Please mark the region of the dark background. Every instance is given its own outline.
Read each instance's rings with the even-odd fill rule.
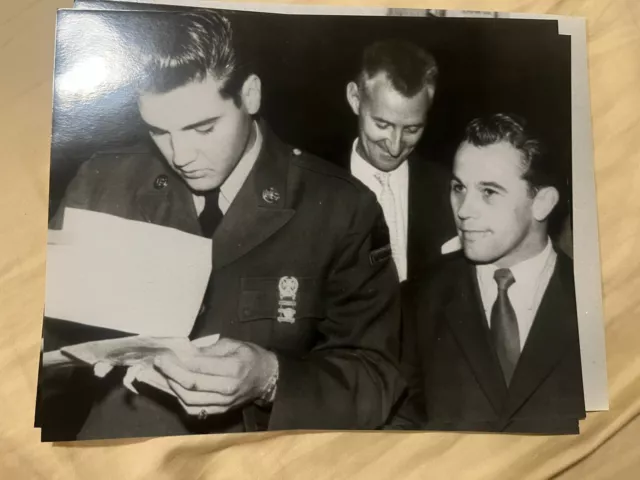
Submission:
[[[232,24],[242,52],[253,64],[263,83],[262,115],[281,139],[329,160],[336,160],[349,154],[352,142],[357,133],[357,120],[346,103],[345,86],[357,74],[362,49],[373,41],[389,38],[407,39],[432,51],[441,70],[434,106],[429,113],[427,128],[418,149],[427,159],[449,165],[465,124],[473,118],[486,113],[507,112],[522,115],[541,132],[567,180],[567,200],[570,196],[571,146],[570,36],[557,35],[557,23],[553,21],[410,17],[310,16],[224,11]],[[68,183],[80,163],[99,150],[118,148],[148,140],[139,118],[131,81],[135,73],[135,57],[144,45],[171,27],[172,15],[161,12],[61,11],[58,20],[51,170],[50,214],[54,213]],[[123,72],[107,85],[81,96],[65,93],[59,86],[64,75],[89,58],[103,57],[109,65],[119,65]],[[133,6],[95,2],[78,2],[92,8],[129,8]]]

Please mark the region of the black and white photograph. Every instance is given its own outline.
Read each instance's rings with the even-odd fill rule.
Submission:
[[[590,364],[603,364],[600,352],[582,349],[584,322],[602,329],[599,315],[584,316],[577,285],[575,250],[595,232],[575,226],[576,143],[592,141],[576,134],[575,75],[571,35],[562,35],[556,20],[457,15],[440,10],[417,15],[391,9],[386,16],[307,14],[78,0],[75,8],[57,12],[45,306],[36,416],[43,442],[279,430],[393,430],[483,432],[527,434],[576,434],[590,404],[585,396]],[[583,261],[598,268],[598,257]]]

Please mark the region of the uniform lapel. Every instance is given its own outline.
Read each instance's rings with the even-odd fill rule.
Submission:
[[[135,193],[135,200],[138,206],[142,219],[148,222],[177,229],[191,234],[200,235],[200,229],[191,192],[183,181],[163,164],[164,162],[154,157],[148,175]]]
[[[508,402],[505,406],[504,418],[509,419],[535,391],[540,384],[551,374],[566,352],[570,350],[568,347],[574,336],[571,319],[576,317],[575,298],[570,287],[564,278],[561,254],[559,254],[553,275],[550,280],[533,323],[532,327],[519,360],[510,386]]]
[[[502,411],[507,392],[506,385],[493,347],[490,340],[480,296],[475,275],[475,268],[465,262],[466,268],[460,270],[456,283],[453,294],[445,308],[448,323],[478,382],[497,414]]]
[[[279,230],[293,217],[295,210],[289,207],[287,187],[287,181],[291,152],[262,124],[263,142],[261,151],[252,170],[232,203],[214,234],[212,240],[213,258],[212,262],[214,271],[233,262],[255,248]]]

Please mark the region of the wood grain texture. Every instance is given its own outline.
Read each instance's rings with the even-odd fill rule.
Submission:
[[[0,15],[0,90],[1,178],[4,186],[0,192],[0,319],[2,331],[0,343],[0,479],[186,479],[197,478],[234,479],[382,479],[463,478],[486,479],[561,478],[572,479],[637,478],[640,471],[640,330],[638,317],[640,310],[640,154],[640,3],[634,0],[426,1],[369,1],[367,6],[497,10],[574,15],[588,17],[590,75],[606,325],[611,411],[588,415],[580,436],[562,438],[418,433],[276,433],[63,444],[40,444],[38,431],[32,426],[43,298],[55,9],[71,6],[71,0],[3,0]],[[363,5],[366,0],[324,2],[320,3]]]

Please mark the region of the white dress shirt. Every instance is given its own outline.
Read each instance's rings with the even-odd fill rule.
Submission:
[[[516,282],[507,289],[508,296],[516,314],[518,324],[520,340],[520,351],[522,351],[544,294],[547,288],[555,267],[557,256],[550,240],[547,238],[547,245],[540,253],[533,257],[510,267]],[[494,278],[494,272],[499,268],[494,265],[480,265],[475,268],[486,319],[490,327],[491,312],[498,293],[497,284]]]
[[[254,143],[251,148],[247,150],[234,169],[228,177],[220,187],[220,192],[218,204],[223,214],[225,214],[241,188],[252,169],[259,155],[262,145],[262,136],[259,128],[256,122],[254,122],[254,128],[256,132],[256,138]],[[204,209],[205,205],[205,198],[201,195],[193,194],[193,198],[197,214],[200,215]]]
[[[397,269],[400,282],[407,278],[407,248],[408,226],[408,193],[409,171],[408,162],[404,162],[395,170],[391,172],[383,172],[377,169],[364,159],[356,150],[358,139],[353,142],[350,164],[350,168],[352,175],[363,183],[371,190],[382,205],[381,196],[383,192],[383,186],[380,177],[388,174],[389,185],[395,201],[395,213],[394,218],[390,218],[391,213],[385,210],[383,204],[383,211],[387,225],[396,232],[390,231],[391,243],[393,256]]]

